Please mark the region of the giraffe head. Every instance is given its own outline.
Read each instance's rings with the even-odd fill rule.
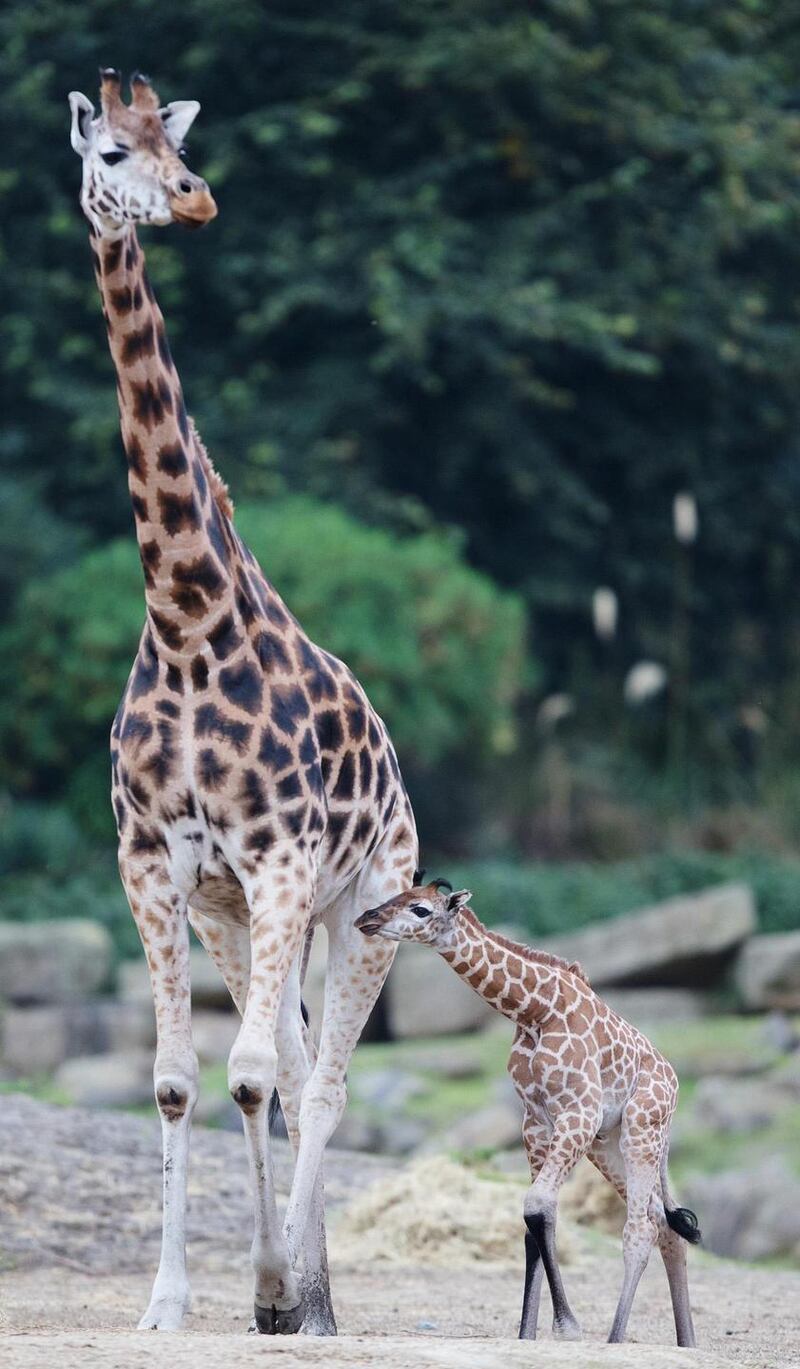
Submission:
[[[100,114],[82,93],[74,91],[68,96],[72,113],[71,144],[83,161],[81,201],[85,214],[98,230],[108,232],[133,223],[164,225],[174,221],[197,227],[216,217],[217,207],[205,181],[188,170],[182,159],[184,139],[201,106],[195,101],[176,101],[162,107],[148,79],[137,73],[131,79],[131,103],[127,106],[121,98],[120,75],[114,69],[101,70]]]
[[[417,872],[414,885],[376,908],[363,912],[354,925],[368,937],[377,936],[394,941],[417,941],[441,950],[453,944],[456,919],[460,909],[468,904],[472,896],[469,890],[452,891],[452,886],[446,880],[436,880],[422,884],[423,872]]]

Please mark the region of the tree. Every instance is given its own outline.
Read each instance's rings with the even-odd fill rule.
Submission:
[[[402,762],[417,774],[429,773],[456,753],[467,755],[462,782],[466,783],[484,761],[513,744],[513,709],[519,689],[524,652],[524,612],[521,602],[463,564],[454,540],[431,534],[401,539],[377,528],[365,528],[340,510],[300,496],[242,510],[236,525],[313,638],[348,661],[388,724]],[[65,798],[89,832],[110,833],[108,732],[135,653],[143,618],[141,573],[135,541],[129,537],[89,553],[67,570],[31,585],[21,596],[18,614],[0,638],[0,750],[5,758],[0,782],[19,792]]]

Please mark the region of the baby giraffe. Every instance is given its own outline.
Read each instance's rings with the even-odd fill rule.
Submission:
[[[414,886],[358,918],[355,925],[366,935],[429,944],[494,1008],[517,1025],[508,1068],[524,1108],[523,1133],[532,1179],[524,1204],[526,1268],[520,1339],[536,1337],[542,1277],[546,1273],[553,1304],[553,1331],[559,1338],[578,1339],[581,1330],[567,1302],[556,1255],[555,1228],[559,1189],[576,1164],[585,1154],[628,1204],[623,1238],[624,1281],[609,1339],[619,1343],[624,1337],[634,1297],[653,1245],[658,1242],[669,1280],[678,1346],[694,1347],[695,1337],[689,1300],[684,1240],[695,1244],[700,1238],[695,1214],[675,1205],[667,1185],[667,1158],[670,1122],[677,1102],[677,1079],[673,1068],[645,1037],[596,996],[579,965],[514,942],[483,926],[469,907],[470,891],[453,892],[445,880],[423,884],[423,872],[416,872]]]

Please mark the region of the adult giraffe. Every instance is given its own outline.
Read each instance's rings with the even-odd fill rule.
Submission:
[[[71,93],[72,145],[83,161],[82,197],[117,377],[121,425],[145,584],[146,620],[135,662],[112,731],[113,798],[118,828],[120,873],[148,960],[157,1024],[154,1082],[163,1135],[163,1232],[160,1264],[141,1328],[177,1329],[189,1304],[184,1235],[190,1122],[197,1096],[197,1061],[192,1042],[189,969],[189,922],[220,968],[243,1018],[227,1067],[230,1090],[242,1113],[255,1203],[255,1330],[336,1334],[326,1269],[322,1155],[346,1104],[346,1065],[391,963],[393,946],[367,942],[353,926],[355,914],[410,885],[418,851],[413,816],[387,732],[347,667],[309,641],[233,528],[231,502],[190,421],[136,235],[136,224],[206,223],[218,212],[207,185],[181,161],[182,144],[200,105],[180,100],[162,108],[147,78],[133,76],[131,105],[122,102],[118,72],[101,72],[101,112],[82,93]],[[322,1027],[316,1060],[300,1014],[301,964],[308,933],[319,920],[326,924],[330,946]],[[267,1109],[276,1085],[297,1158],[284,1227],[279,1225],[270,1159]]]

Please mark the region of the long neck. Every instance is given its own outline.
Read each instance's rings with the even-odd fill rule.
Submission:
[[[553,966],[545,961],[538,963],[534,954],[526,959],[480,922],[471,910],[465,908],[457,916],[452,945],[440,951],[443,957],[462,978],[494,1009],[510,1019],[529,1025],[540,1023],[547,1018],[554,1008],[559,992],[559,980]]]
[[[232,592],[229,564],[234,539],[225,510],[215,495],[219,482],[186,414],[180,381],[169,351],[163,318],[147,277],[142,249],[131,226],[113,237],[92,233],[92,248],[117,381],[122,436],[128,462],[128,478],[144,575],[147,606],[159,651],[180,655],[194,651],[227,611]]]

